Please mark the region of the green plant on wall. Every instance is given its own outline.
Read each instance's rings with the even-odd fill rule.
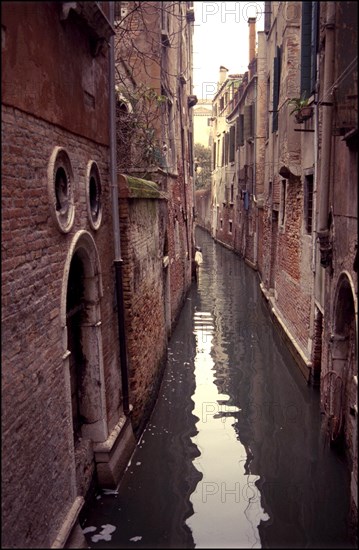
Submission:
[[[116,86],[117,108],[117,131],[118,153],[118,170],[127,172],[136,167],[148,168],[155,166],[164,166],[165,162],[160,143],[157,136],[161,133],[159,124],[162,114],[162,107],[167,103],[167,97],[160,94],[154,89],[146,85],[142,84],[136,88],[130,89],[124,86]]]
[[[311,118],[313,112],[313,108],[309,103],[309,98],[306,97],[306,92],[301,97],[297,97],[289,99],[288,104],[293,106],[293,108],[290,112],[290,116],[294,114],[297,122],[301,123],[310,118]]]
[[[289,105],[293,105],[294,106],[290,114],[291,115],[295,113],[300,112],[302,108],[308,105],[309,99],[305,97],[305,93],[302,97],[294,98],[290,99],[288,103]]]

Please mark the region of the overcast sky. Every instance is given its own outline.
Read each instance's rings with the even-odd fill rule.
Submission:
[[[194,1],[195,16],[193,46],[193,68],[194,88],[193,93],[200,99],[212,99],[219,78],[219,68],[222,64],[229,70],[229,74],[244,73],[248,67],[248,17],[257,17],[256,32],[264,29],[264,2],[206,2]]]

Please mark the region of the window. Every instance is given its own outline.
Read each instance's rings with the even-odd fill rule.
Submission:
[[[162,88],[162,93],[167,99],[164,105],[163,118],[164,122],[163,127],[163,159],[162,161],[165,165],[166,169],[175,174],[177,170],[177,157],[175,139],[175,108],[171,99],[164,88]]]
[[[235,160],[235,127],[234,125],[230,127],[229,138],[229,162],[234,162]]]
[[[224,166],[225,164],[225,132],[223,132],[222,141],[222,155],[221,166]]]
[[[310,234],[312,233],[313,215],[313,175],[305,176],[304,189],[304,208],[305,228],[307,233]]]
[[[161,27],[162,44],[165,46],[170,46],[169,31],[170,22],[169,13],[169,7],[168,2],[162,2],[161,15]]]
[[[215,170],[216,166],[216,142],[214,142],[213,145],[213,170]]]
[[[239,146],[243,146],[244,144],[244,115],[242,114],[240,114],[238,120],[238,131],[239,129],[238,136],[238,140]]]
[[[115,22],[119,22],[128,15],[129,6],[129,2],[127,1],[118,1],[114,3],[115,5]]]
[[[51,212],[53,218],[58,228],[61,232],[66,233],[71,229],[74,219],[74,177],[70,159],[66,151],[60,147],[55,147],[50,158],[48,166],[48,188],[49,200],[52,207]]]
[[[102,215],[101,188],[101,181],[98,167],[95,161],[89,161],[87,169],[86,189],[87,207],[88,215],[91,227],[96,230],[100,227]]]
[[[175,258],[178,259],[180,255],[181,250],[180,243],[180,230],[179,223],[177,218],[175,218],[174,223],[174,230],[175,250]]]
[[[301,96],[309,97],[314,92],[316,76],[316,60],[318,37],[318,6],[319,2],[302,2],[302,17],[301,40],[301,73],[300,78]]]
[[[229,220],[229,233],[232,234],[233,227],[233,223],[232,220]]]
[[[265,118],[266,130],[266,139],[270,138],[269,137],[269,121],[270,101],[270,77],[268,77],[267,81],[266,100],[266,112],[267,114]]]
[[[270,30],[271,26],[271,2],[267,1],[265,2],[264,3],[264,30],[265,34],[268,34]]]
[[[190,176],[193,176],[193,167],[194,163],[193,154],[193,136],[192,132],[188,131],[187,135],[188,137],[189,158],[189,172]],[[183,135],[183,139],[182,143],[184,143],[184,137]]]
[[[225,135],[225,164],[228,165],[229,161],[229,132],[226,132]]]
[[[286,186],[287,182],[286,180],[282,180],[281,183],[281,211],[280,224],[283,226],[285,222],[286,206]]]
[[[244,125],[244,139],[249,139],[254,137],[253,126],[253,120],[254,106],[252,105],[245,105],[244,110],[243,127]]]
[[[273,108],[272,129],[272,133],[278,130],[278,112],[280,89],[280,85],[281,63],[281,48],[277,47],[277,55],[273,61]]]

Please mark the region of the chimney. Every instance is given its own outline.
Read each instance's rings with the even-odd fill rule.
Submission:
[[[220,66],[219,79],[219,83],[220,85],[226,80],[228,69],[223,66]]]
[[[256,51],[255,53],[256,37],[256,18],[251,16],[248,20],[249,30],[249,64],[252,62],[255,57]]]

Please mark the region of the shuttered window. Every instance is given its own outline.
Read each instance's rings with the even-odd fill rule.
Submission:
[[[302,2],[302,14],[301,37],[301,64],[300,87],[301,96],[309,97],[314,92],[316,72],[316,59],[318,36],[318,11],[319,9],[318,2]]]
[[[240,145],[239,135],[240,129],[240,121],[239,116],[240,116],[239,114],[236,120],[236,138],[235,143],[236,149],[238,149]]]
[[[244,125],[244,139],[248,139],[253,138],[253,106],[251,105],[245,105],[244,110],[243,127]]]
[[[280,84],[281,60],[281,50],[277,45],[277,54],[273,61],[273,109],[272,128],[272,132],[278,131],[278,108],[279,104]]]
[[[225,164],[228,165],[229,159],[229,134],[230,133],[226,132],[225,137]]]
[[[235,127],[233,124],[230,128],[229,137],[229,162],[234,162],[235,160]]]
[[[244,115],[239,115],[238,118],[238,144],[239,146],[244,145]]]

